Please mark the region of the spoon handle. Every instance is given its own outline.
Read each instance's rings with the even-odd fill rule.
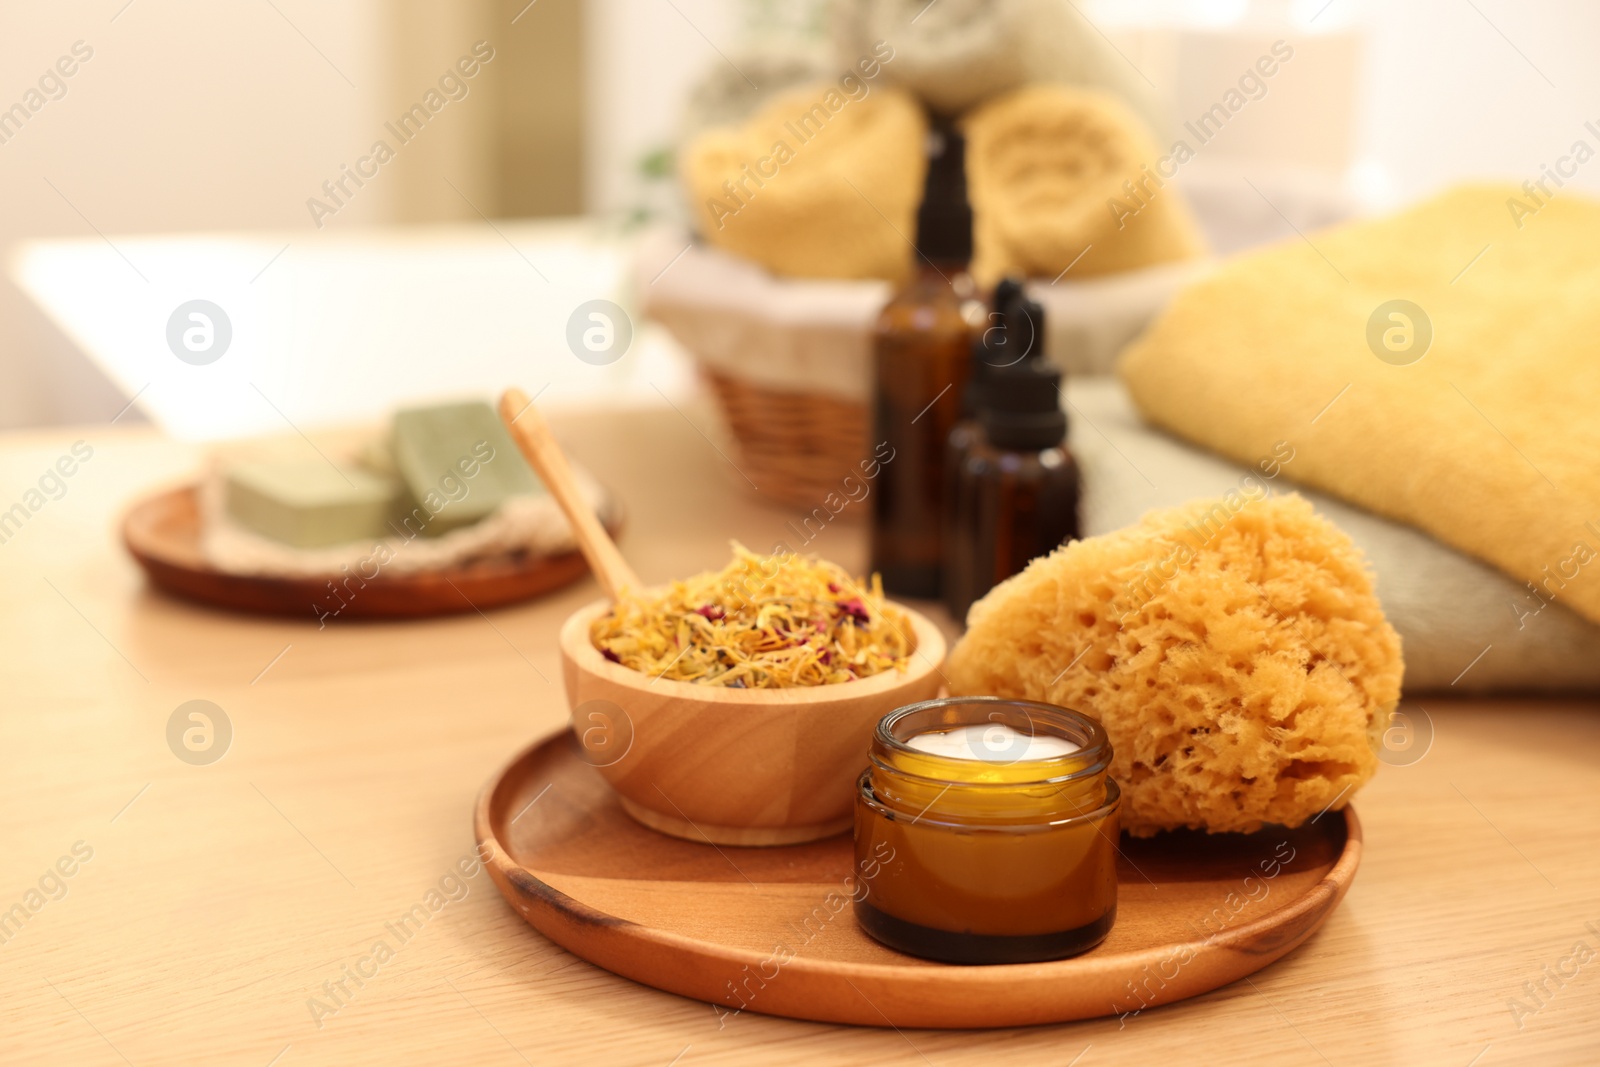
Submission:
[[[612,600],[617,600],[625,589],[640,590],[640,582],[584,498],[565,455],[551,434],[545,421],[522,390],[511,387],[501,397],[499,413],[524,457],[538,474],[569,520],[580,547],[599,583]]]

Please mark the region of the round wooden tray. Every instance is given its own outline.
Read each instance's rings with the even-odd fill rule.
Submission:
[[[1078,958],[1041,964],[960,967],[919,960],[888,950],[859,931],[847,902],[854,855],[848,835],[803,845],[751,849],[693,843],[652,832],[630,819],[566,731],[530,746],[485,786],[476,806],[475,830],[496,887],[527,921],[552,940],[592,963],[650,986],[708,1002],[719,1016],[744,1010],[826,1022],[906,1028],[987,1028],[1037,1024],[1135,1012],[1209,991],[1255,972],[1297,947],[1321,925],[1347,891],[1359,863],[1362,833],[1354,811],[1332,812],[1296,830],[1270,828],[1249,836],[1176,833],[1120,842],[1118,921],[1105,943]]]
[[[182,598],[236,611],[313,618],[339,607],[338,618],[388,619],[445,615],[498,607],[532,598],[573,583],[588,573],[588,565],[578,550],[547,557],[505,556],[427,572],[383,573],[364,583],[341,609],[326,583],[343,583],[344,575],[297,578],[224,573],[207,562],[200,548],[201,524],[198,487],[188,486],[159,493],[135,503],[123,519],[122,532],[125,545],[156,587]],[[620,526],[615,504],[608,507],[607,529],[614,537]]]

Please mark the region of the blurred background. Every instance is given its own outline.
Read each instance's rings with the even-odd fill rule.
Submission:
[[[0,294],[0,427],[107,420],[148,387],[124,418],[160,409],[159,388],[142,376],[138,332],[118,309],[150,304],[153,353],[168,311],[206,279],[245,293],[228,306],[265,390],[312,422],[373,413],[395,396],[429,391],[460,357],[449,343],[494,349],[475,365],[485,381],[557,379],[541,360],[569,362],[561,338],[575,297],[615,293],[630,308],[629,251],[641,235],[686,218],[672,163],[698,86],[700,108],[746,69],[768,69],[772,55],[830,57],[829,5],[818,0],[356,0],[331,6],[302,0],[97,0],[7,6],[0,35],[0,106],[24,105],[0,131],[0,240],[9,267]],[[1600,71],[1588,51],[1600,35],[1600,6],[1575,0],[1416,0],[1403,4],[1325,0],[1076,0],[1071,15],[1114,48],[1168,132],[1211,105],[1271,39],[1293,38],[1297,58],[1179,180],[1190,184],[1240,165],[1363,212],[1396,206],[1465,177],[1534,178],[1600,115]],[[478,247],[498,271],[526,272],[513,251],[555,285],[581,277],[576,294],[540,302],[532,272],[507,284],[530,301],[502,347],[510,322],[442,296],[432,307],[405,298],[409,326],[388,332],[365,325],[396,310],[372,292],[389,257],[375,246],[399,227],[438,227],[451,248]],[[479,41],[494,54],[450,104],[334,212],[317,220],[307,205]],[[315,352],[317,362],[347,358],[354,379],[384,377],[365,411],[312,403],[318,382],[284,369]],[[672,342],[647,331],[640,351],[659,351],[651,382],[671,380]],[[165,427],[184,436],[221,436],[225,427],[176,419]],[[77,56],[72,76],[46,80],[37,111],[27,97],[64,57]],[[516,231],[514,242],[492,219],[582,220]],[[1579,171],[1575,186],[1600,187],[1599,168]],[[462,263],[464,292],[487,284]]]

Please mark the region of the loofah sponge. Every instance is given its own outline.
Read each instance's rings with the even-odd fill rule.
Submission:
[[[1329,806],[1341,806],[1376,770],[1375,740],[1399,696],[1402,671],[1399,637],[1385,620],[1363,560],[1348,538],[1299,497],[1231,492],[1224,498],[1149,513],[1134,527],[1064,546],[993,590],[970,610],[968,631],[951,653],[946,670],[954,693],[1034,698],[1078,710],[1103,722],[1116,753],[1111,773],[1123,789],[1122,825],[1137,837],[1179,827],[1251,832],[1268,823],[1296,826]]]
[[[686,151],[682,177],[701,233],[709,243],[763,265],[775,274],[806,278],[899,279],[908,273],[914,252],[911,246],[925,172],[926,117],[909,93],[853,80],[854,97],[835,84],[824,83],[787,92],[773,99],[741,127],[712,129],[694,140]]]
[[[1198,230],[1178,190],[1155,173],[1161,156],[1143,125],[1125,105],[1108,94],[1056,85],[1037,85],[1011,92],[978,108],[965,121],[969,194],[975,215],[973,275],[985,287],[1007,274],[1054,279],[1069,267],[1076,279],[1196,258],[1205,250]]]

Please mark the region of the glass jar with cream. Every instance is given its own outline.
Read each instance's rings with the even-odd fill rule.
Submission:
[[[1088,950],[1107,936],[1115,917],[1119,789],[1107,774],[1113,752],[1102,726],[1085,716],[1053,705],[989,697],[958,697],[913,704],[891,713],[878,723],[870,750],[870,765],[859,780],[855,832],[856,857],[871,859],[874,872],[854,906],[859,923],[874,939],[908,954],[955,963],[1016,963],[1062,958]]]

